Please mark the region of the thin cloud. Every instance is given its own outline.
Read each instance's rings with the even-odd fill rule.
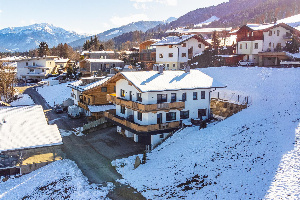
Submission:
[[[132,22],[143,21],[149,21],[149,19],[147,15],[143,14],[136,14],[132,15],[124,17],[115,16],[110,19],[111,23],[117,26],[120,26],[128,24]]]
[[[2,10],[0,10],[0,15],[2,12]]]
[[[144,9],[144,10],[148,8],[147,4],[151,4],[156,3],[162,4],[168,6],[177,6],[178,4],[178,0],[129,0],[132,2],[136,2],[133,4],[134,8],[139,9]]]

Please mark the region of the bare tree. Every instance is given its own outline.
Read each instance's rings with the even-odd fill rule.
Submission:
[[[12,99],[14,95],[15,90],[14,89],[14,84],[16,80],[15,77],[15,68],[10,66],[3,66],[2,62],[1,64],[0,62],[0,99],[6,102],[10,102]]]

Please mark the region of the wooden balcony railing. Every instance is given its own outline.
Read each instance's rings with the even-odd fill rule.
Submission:
[[[169,103],[151,104],[147,105],[136,102],[118,98],[113,94],[109,94],[108,93],[107,98],[108,101],[118,105],[122,105],[128,108],[136,111],[145,112],[153,112],[166,110],[177,109],[184,109],[185,107],[185,102],[175,102]]]
[[[88,108],[88,105],[82,102],[78,102],[78,106],[86,110],[90,110]]]
[[[163,130],[175,128],[178,128],[180,123],[179,121],[172,122],[168,123],[161,124],[147,125],[141,125],[128,121],[127,120],[116,116],[107,112],[105,112],[104,115],[105,117],[118,123],[125,126],[138,132],[149,132]]]

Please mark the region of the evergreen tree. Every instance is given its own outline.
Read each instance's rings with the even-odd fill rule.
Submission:
[[[218,50],[220,45],[220,41],[217,31],[213,31],[212,38],[212,44],[214,49],[216,53],[217,54],[218,54]]]
[[[46,42],[41,42],[38,49],[38,56],[40,57],[47,56],[49,54],[49,50],[48,45]]]
[[[287,51],[291,53],[295,53],[299,52],[300,42],[300,38],[298,37],[296,36],[298,35],[293,35],[291,41],[289,41],[286,43],[286,47]]]

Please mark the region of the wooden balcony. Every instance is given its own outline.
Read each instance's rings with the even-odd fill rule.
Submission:
[[[78,102],[78,106],[86,110],[90,110],[88,108],[88,105],[82,102]]]
[[[115,94],[108,94],[107,97],[107,101],[111,102],[117,105],[122,105],[130,109],[141,112],[148,112],[167,111],[172,109],[176,109],[181,110],[185,108],[185,102],[177,102],[167,103],[153,104],[149,104],[147,105],[136,102],[123,99],[119,98],[116,97]]]
[[[178,121],[167,123],[162,124],[146,125],[140,125],[129,121],[125,119],[114,115],[107,112],[105,112],[103,116],[119,124],[127,127],[135,131],[140,132],[150,132],[164,130],[170,129],[174,129],[179,127],[180,122]]]

